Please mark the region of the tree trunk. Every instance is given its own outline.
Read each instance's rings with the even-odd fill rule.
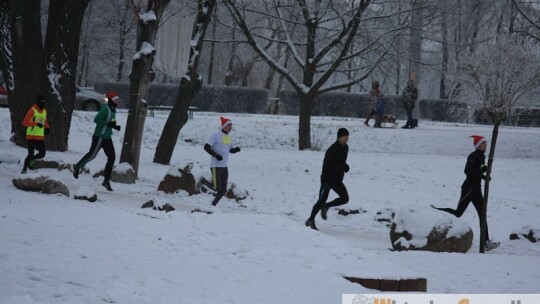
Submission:
[[[146,100],[151,81],[153,80],[153,74],[151,69],[155,54],[155,50],[149,53],[139,53],[139,57],[134,59],[132,63],[132,71],[130,75],[130,84],[129,107],[128,118],[125,128],[124,139],[119,163],[126,162],[131,165],[137,176],[140,156],[140,149],[142,142],[142,137],[147,104],[141,101]],[[157,19],[149,20],[138,19],[138,30],[136,48],[139,52],[142,50],[143,43],[154,44],[155,38],[163,12],[168,4],[170,0],[156,0],[148,2],[148,9],[145,11],[153,11]]]
[[[311,109],[314,97],[309,95],[301,94],[303,95],[299,95],[300,108],[299,109],[299,150],[311,149],[311,135],[310,131],[311,123]]]
[[[121,81],[123,76],[123,71],[125,54],[125,46],[126,34],[125,28],[126,24],[125,20],[122,20],[120,24],[120,35],[118,43],[119,47],[119,61],[117,69],[117,74],[116,81],[119,82]]]
[[[188,110],[195,95],[199,91],[202,86],[202,80],[198,73],[199,61],[203,46],[204,37],[214,9],[216,5],[216,0],[198,0],[198,13],[196,23],[192,33],[192,40],[197,42],[191,46],[190,53],[190,58],[186,75],[181,78],[179,89],[173,109],[169,115],[158,143],[153,162],[166,165],[169,164],[177,142],[178,136],[182,128],[188,120]]]
[[[189,81],[184,77],[181,79],[175,103],[169,115],[165,124],[156,148],[153,162],[165,165],[169,164],[181,130],[188,120],[188,110],[192,100],[198,90],[196,89],[201,86],[200,81],[201,80]]]
[[[485,248],[486,235],[487,217],[487,210],[489,193],[489,189],[490,179],[494,157],[498,135],[498,130],[500,125],[500,121],[496,121],[494,124],[491,141],[490,150],[488,158],[487,168],[484,192],[484,198],[482,206],[480,221],[480,243],[479,252],[484,254]]]
[[[90,49],[89,33],[90,21],[93,15],[92,12],[93,12],[94,2],[90,1],[88,5],[85,16],[86,22],[84,20],[82,21],[86,23],[81,27],[80,41],[81,55],[81,63],[78,69],[78,74],[77,85],[82,86],[87,86],[88,80],[88,71],[90,67],[89,65]]]
[[[13,91],[10,97],[10,107],[12,127],[13,141],[20,146],[26,146],[25,131],[22,121],[27,111],[34,103],[36,95],[41,94],[45,92],[47,82],[43,56],[41,29],[41,17],[40,0],[29,0],[25,1],[15,0],[11,0],[11,16],[17,16],[17,18],[11,18],[11,29],[13,69]]]
[[[421,65],[422,49],[422,29],[423,13],[422,8],[423,4],[423,0],[414,0],[412,4],[411,23],[410,33],[409,56],[409,79],[415,79],[415,82],[419,88],[420,86]],[[414,116],[418,117],[418,106],[415,106],[413,112],[414,110]]]
[[[231,40],[233,41],[232,43],[230,57],[229,55],[228,68],[225,76],[225,80],[224,82],[225,86],[229,86],[233,85],[234,81],[234,59],[236,56],[236,51],[238,44],[235,40],[235,31],[233,27],[231,35],[232,36]]]
[[[47,149],[57,151],[66,151],[68,147],[68,139],[76,91],[75,89],[79,48],[79,42],[83,17],[89,0],[51,0],[50,2],[46,37],[44,47],[45,58],[48,68],[47,74],[53,83],[49,86],[54,88],[55,92],[42,92],[50,97],[49,101],[47,105],[48,111],[48,120],[51,126],[49,135],[46,138]]]
[[[12,94],[13,80],[13,60],[12,53],[11,30],[11,8],[9,0],[0,0],[0,70],[2,73],[4,79],[4,85],[8,92],[8,96]],[[8,98],[8,104],[9,102],[11,98]]]
[[[449,55],[448,44],[448,26],[446,6],[444,0],[441,0],[440,4],[441,6],[441,14],[442,22],[441,20],[442,34],[442,54],[441,73],[440,84],[439,99],[447,99],[448,95],[446,91],[446,79],[448,68]]]
[[[278,83],[276,89],[275,96],[279,96],[280,93],[283,87],[283,85],[285,81],[285,76],[282,74],[280,74],[278,81]],[[285,69],[289,68],[289,62],[290,52],[287,48],[285,51],[285,57],[284,61],[283,66]]]
[[[215,54],[215,41],[217,26],[217,6],[213,15],[212,27],[211,36],[212,42],[211,40],[210,47],[209,61],[208,70],[207,83],[212,85],[213,79],[214,60]]]
[[[133,27],[133,23],[130,19],[127,13],[128,11],[128,6],[125,4],[123,12],[120,7],[118,9],[121,13],[120,17],[119,32],[119,41],[118,39],[119,54],[117,72],[117,77],[116,75],[117,82],[121,82],[124,77],[123,71],[125,64],[126,41],[128,33],[130,33]]]
[[[140,149],[142,142],[142,137],[147,107],[146,103],[141,101],[146,99],[151,80],[150,74],[155,52],[151,53],[133,61],[130,77],[129,104],[128,117],[125,128],[123,145],[121,150],[120,163],[126,162],[132,166],[137,176],[140,156]]]

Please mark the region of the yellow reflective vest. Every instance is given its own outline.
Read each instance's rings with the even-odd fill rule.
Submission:
[[[37,105],[33,105],[29,110],[26,115],[23,121],[23,125],[27,127],[26,135],[26,139],[40,140],[44,140],[45,129],[49,127],[47,120],[47,112],[45,109],[41,110]],[[39,127],[37,123],[41,123],[44,127]]]

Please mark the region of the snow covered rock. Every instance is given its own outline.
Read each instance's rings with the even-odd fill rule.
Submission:
[[[42,193],[51,194],[58,194],[56,193],[62,194],[69,197],[70,196],[68,187],[61,181],[50,178],[48,178],[43,182],[41,191]]]
[[[248,191],[244,189],[239,188],[235,183],[229,183],[227,192],[225,195],[227,198],[237,200],[235,201],[240,201],[246,199],[249,195]]]
[[[396,214],[391,227],[390,236],[393,249],[398,251],[409,250],[420,250],[438,252],[457,252],[466,253],[472,245],[473,235],[472,229],[462,220],[443,213],[432,210],[420,210],[410,209],[403,207]]]
[[[40,192],[48,194],[54,194],[59,193],[64,195],[69,196],[69,190],[65,184],[61,181],[50,178],[46,176],[33,173],[27,175],[23,178],[16,178],[12,180],[15,187],[23,191]]]
[[[173,206],[168,203],[162,203],[158,201],[155,202],[154,200],[149,200],[143,204],[141,208],[151,208],[154,210],[160,211],[164,211],[167,213],[171,211],[174,211],[175,209]]]
[[[539,241],[540,241],[540,229],[536,228],[531,228],[530,226],[526,226],[521,229],[521,231],[510,234],[510,240],[524,239],[528,239],[530,242],[535,243]]]
[[[374,218],[376,221],[381,222],[385,222],[387,223],[386,226],[389,227],[393,221],[396,212],[394,209],[390,208],[384,208],[386,209],[379,210],[376,214]]]
[[[42,188],[43,183],[47,178],[48,180],[48,176],[46,176],[35,174],[29,174],[24,177],[18,178],[14,178],[12,181],[13,185],[18,189],[25,191],[36,192],[40,192]]]
[[[338,209],[338,214],[341,215],[346,216],[352,214],[357,214],[366,213],[366,211],[360,208],[361,209],[340,209],[342,208]]]
[[[134,184],[136,180],[136,175],[134,169],[127,163],[121,163],[113,168],[111,175],[111,181],[119,183],[128,184]],[[93,175],[93,178],[98,178],[96,177],[104,176],[104,169],[103,169]]]
[[[158,191],[162,191],[166,193],[173,193],[179,190],[183,190],[187,192],[190,196],[196,194],[200,194],[200,181],[204,176],[199,172],[202,172],[202,166],[198,163],[192,162],[188,162],[184,165],[176,164],[171,166],[168,172],[160,183],[158,187]]]
[[[47,160],[39,159],[34,161],[33,169],[40,169],[44,168],[53,169],[58,169],[60,165],[60,162],[52,160]]]
[[[134,184],[136,180],[136,174],[134,170],[131,166],[130,164],[123,162],[125,163],[121,163],[114,167],[114,168],[111,175],[111,181],[119,183],[128,184]]]
[[[78,188],[75,194],[74,198],[78,200],[85,200],[91,202],[95,202],[97,199],[97,195],[94,189],[86,186],[85,186]]]

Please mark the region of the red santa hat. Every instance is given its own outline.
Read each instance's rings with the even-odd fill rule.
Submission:
[[[117,93],[116,93],[112,91],[109,91],[105,94],[107,98],[111,100],[116,104],[118,105],[120,103],[120,99]]]
[[[224,117],[220,117],[221,123],[221,128],[223,128],[229,125],[232,125],[232,121],[229,119]]]
[[[482,136],[476,135],[472,135],[473,141],[474,146],[476,149],[483,143],[487,142],[485,138]]]

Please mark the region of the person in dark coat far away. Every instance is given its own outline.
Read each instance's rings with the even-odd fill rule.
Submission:
[[[402,101],[406,111],[407,119],[406,125],[401,128],[406,129],[413,129],[416,127],[412,115],[418,95],[418,89],[415,87],[413,79],[409,79],[405,88],[402,93]]]
[[[484,174],[487,170],[487,166],[485,163],[485,153],[487,146],[487,142],[484,137],[476,135],[472,135],[475,151],[469,154],[465,168],[466,178],[461,187],[461,195],[456,209],[448,208],[440,208],[432,205],[433,208],[450,213],[457,217],[461,217],[471,202],[475,208],[480,219],[483,201],[483,195],[481,189],[481,181],[487,179]],[[499,247],[500,243],[498,242],[492,242],[489,237],[487,222],[485,227],[486,235],[485,249],[490,250]]]
[[[337,135],[337,141],[329,147],[325,154],[321,177],[321,184],[318,199],[312,209],[311,215],[305,223],[305,225],[315,230],[318,230],[315,224],[315,217],[320,210],[321,216],[325,221],[327,218],[327,212],[329,208],[339,206],[348,203],[349,199],[347,190],[343,182],[344,174],[349,171],[349,166],[346,162],[349,148],[347,144],[349,137],[349,131],[345,128],[339,128]],[[326,203],[331,189],[333,190],[340,196],[329,203]]]

